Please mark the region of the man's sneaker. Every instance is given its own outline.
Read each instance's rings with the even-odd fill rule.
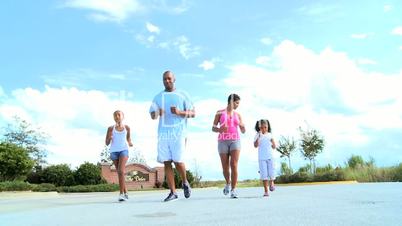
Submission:
[[[238,197],[236,192],[233,188],[230,193],[231,193],[230,196],[232,198],[238,198]]]
[[[178,195],[172,192],[170,192],[168,196],[164,199],[164,202],[174,201],[178,199]]]
[[[264,195],[262,196],[267,197],[269,196],[269,193],[268,192],[264,192]]]
[[[128,193],[124,193],[124,197],[127,201],[129,198]]]
[[[120,194],[118,200],[119,201],[125,201],[126,200],[124,196],[124,194]]]
[[[230,184],[226,184],[223,190],[223,193],[224,195],[228,195],[230,190],[231,186]]]
[[[275,190],[275,186],[274,185],[270,185],[269,188],[269,189],[271,192]]]
[[[183,183],[182,187],[183,189],[185,198],[189,198],[191,195],[191,188],[188,182],[184,183]]]

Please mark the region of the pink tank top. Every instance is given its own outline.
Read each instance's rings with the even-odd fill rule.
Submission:
[[[218,140],[239,140],[240,138],[238,128],[240,121],[237,113],[233,111],[231,116],[228,114],[226,109],[220,111],[221,114],[219,122],[220,126],[224,126],[228,127],[228,128],[227,132],[220,133],[218,137]]]

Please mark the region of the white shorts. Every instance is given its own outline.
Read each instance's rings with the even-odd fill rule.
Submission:
[[[269,159],[270,160],[259,160],[259,162],[260,176],[261,180],[275,180],[275,175],[274,164],[273,160]]]
[[[174,139],[160,139],[158,142],[158,153],[157,160],[159,163],[163,163],[167,161],[179,162],[183,162],[184,151],[185,149],[186,143],[186,139],[187,138],[183,137],[182,138]]]

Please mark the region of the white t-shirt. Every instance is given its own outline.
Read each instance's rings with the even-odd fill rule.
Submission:
[[[160,108],[165,111],[163,115],[159,118],[158,133],[158,138],[160,139],[173,140],[181,138],[186,137],[187,129],[187,118],[181,117],[171,113],[170,107],[173,106],[182,111],[191,110],[195,109],[187,93],[181,90],[176,90],[169,92],[163,91],[157,94],[154,98],[150,107],[149,112],[158,112]]]
[[[268,133],[263,134],[261,133],[257,133],[254,139],[255,142],[258,138],[259,139],[258,154],[258,159],[261,160],[266,160],[274,158],[273,157],[272,151],[273,153],[272,144],[271,140],[273,139],[272,134],[267,132]]]

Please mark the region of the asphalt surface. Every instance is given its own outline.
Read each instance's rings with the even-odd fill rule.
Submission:
[[[0,226],[26,226],[35,225],[39,226],[110,225],[116,226],[141,225],[264,225],[306,225],[313,226],[338,225],[342,226],[353,225],[398,225],[402,225],[402,183],[373,183],[362,184],[339,184],[296,186],[277,186],[276,191],[272,192],[268,198],[263,197],[263,187],[247,188],[238,188],[239,199],[232,199],[223,195],[222,188],[193,189],[192,195],[189,199],[185,199],[181,190],[179,190],[179,200],[166,203],[161,202],[167,194],[167,190],[157,191],[130,192],[130,200],[123,202],[117,202],[118,193],[71,193],[67,194],[49,193],[14,193],[6,192],[0,193]]]

